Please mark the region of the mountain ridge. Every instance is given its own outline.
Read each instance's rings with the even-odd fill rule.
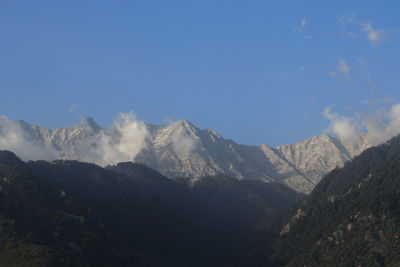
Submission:
[[[145,164],[169,177],[191,177],[196,180],[204,176],[223,174],[240,179],[260,179],[264,181],[275,181],[285,184],[291,188],[303,193],[309,193],[324,175],[335,168],[339,167],[370,145],[365,143],[362,148],[342,143],[339,139],[325,134],[318,135],[294,144],[285,144],[275,147],[271,147],[265,144],[254,146],[239,144],[231,140],[224,138],[212,129],[200,129],[187,120],[181,120],[163,125],[146,124],[127,115],[121,115],[118,121],[108,128],[102,128],[91,118],[84,119],[80,124],[69,127],[51,129],[21,121],[16,122],[24,138],[52,155],[56,159],[72,159],[95,163],[104,166],[125,161],[133,161]]]

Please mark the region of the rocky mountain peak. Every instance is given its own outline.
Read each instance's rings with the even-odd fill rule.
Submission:
[[[83,119],[80,125],[83,128],[90,129],[97,132],[97,131],[101,130],[101,127],[97,124],[93,118],[89,117]]]
[[[351,159],[355,153],[337,139],[326,134],[318,135],[294,144],[282,145],[274,148],[266,145],[252,146],[238,144],[231,140],[227,140],[211,129],[201,130],[186,120],[180,120],[164,125],[154,125],[146,124],[146,131],[133,132],[130,128],[125,129],[129,132],[122,145],[113,141],[121,139],[120,134],[107,128],[102,129],[92,118],[86,118],[77,126],[49,130],[44,127],[34,126],[22,121],[18,123],[28,141],[40,145],[57,159],[73,159],[96,163],[102,165],[122,159],[136,161],[147,165],[170,177],[189,177],[196,179],[206,176],[222,174],[234,177],[238,179],[258,179],[263,178],[285,184],[298,191],[305,193],[309,193],[319,181],[323,175]],[[107,138],[102,138],[101,133],[106,133]],[[133,156],[132,149],[138,153]]]
[[[199,131],[199,129],[191,123],[189,121],[185,120],[179,120],[170,124],[170,128],[171,127],[175,130],[185,131],[191,133],[195,133]]]

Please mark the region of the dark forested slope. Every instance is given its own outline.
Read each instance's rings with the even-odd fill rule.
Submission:
[[[298,204],[291,208],[289,212],[283,213],[272,222],[267,221],[259,227],[265,231],[265,240],[277,239],[263,251],[263,259],[259,259],[259,265],[279,266],[400,266],[400,138],[396,137],[387,143],[367,150],[340,169],[336,169],[326,176],[309,196]]]
[[[197,266],[231,266],[243,264],[247,259],[254,227],[260,218],[267,217],[280,208],[293,202],[301,196],[297,193],[281,185],[260,183],[256,181],[244,182],[222,176],[204,178],[193,185],[188,185],[183,178],[178,182],[170,179],[140,164],[124,163],[104,168],[95,165],[75,161],[33,162],[24,163],[10,152],[0,150],[0,265],[13,266]]]
[[[115,238],[97,224],[90,222],[90,215],[87,208],[74,201],[63,191],[51,190],[42,184],[32,173],[29,167],[10,152],[0,151],[0,266],[48,266],[113,265],[124,265],[134,261],[140,264],[144,262],[141,255],[132,251],[127,245]]]

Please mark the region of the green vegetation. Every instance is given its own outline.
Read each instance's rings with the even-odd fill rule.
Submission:
[[[24,163],[10,152],[0,150],[0,266],[400,266],[400,136],[383,145],[369,149],[341,168],[335,169],[325,177],[309,196],[305,197],[280,184],[246,180],[241,181],[221,175],[202,178],[193,183],[190,179],[182,178],[172,180],[141,164],[123,163],[105,168],[75,161],[33,162]]]
[[[50,162],[40,161],[24,163],[13,154],[6,151],[0,151],[0,266],[239,266],[248,260],[248,252],[253,247],[252,238],[256,232],[253,228],[261,218],[268,217],[275,211],[292,203],[302,196],[282,185],[261,183],[254,181],[239,181],[232,178],[221,176],[204,178],[190,186],[185,179],[171,180],[141,164],[123,163],[105,168],[90,164],[73,161],[58,161]]]
[[[258,253],[265,255],[257,260],[260,265],[281,266],[400,266],[400,138],[398,137],[383,145],[369,149],[340,169],[336,169],[326,176],[308,197],[277,218],[273,222],[266,221],[258,227],[264,231],[264,240],[274,240],[269,244],[264,245],[268,248]]]

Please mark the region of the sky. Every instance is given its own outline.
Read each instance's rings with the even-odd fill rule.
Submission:
[[[103,127],[110,126],[118,113],[134,111],[139,119],[148,123],[159,124],[178,119],[187,119],[200,128],[212,128],[225,137],[244,144],[257,145],[265,143],[273,146],[285,143],[293,143],[330,130],[332,118],[356,118],[355,114],[380,114],[387,111],[399,101],[400,85],[400,21],[398,17],[399,1],[326,1],[322,0],[292,1],[231,0],[133,1],[72,1],[40,1],[0,0],[0,114],[15,120],[19,119],[52,128],[78,124],[84,117],[92,117]]]

